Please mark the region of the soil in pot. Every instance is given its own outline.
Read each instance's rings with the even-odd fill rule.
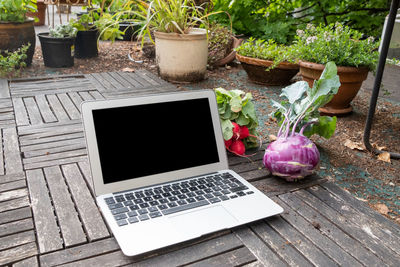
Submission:
[[[97,44],[98,36],[98,31],[96,30],[90,30],[88,31],[78,31],[75,41],[75,57],[78,58],[90,58],[97,57],[98,55],[98,48]]]
[[[357,67],[347,67],[337,66],[337,72],[341,85],[339,88],[338,93],[334,96],[330,102],[323,107],[319,109],[320,113],[324,115],[337,116],[343,116],[351,113],[353,109],[350,103],[354,99],[358,92],[363,82],[367,78],[369,69],[365,67],[355,68]],[[300,61],[300,72],[303,78],[303,80],[308,82],[309,86],[312,87],[314,81],[319,79],[324,69],[324,65],[308,62]]]
[[[48,33],[39,33],[38,36],[41,43],[41,47],[43,56],[44,64],[46,67],[59,68],[68,67],[72,67],[74,64],[73,49],[75,37],[65,38],[58,38],[50,37]]]
[[[30,46],[27,51],[27,58],[24,60],[27,66],[31,65],[36,43],[35,31],[34,27],[34,23],[33,18],[27,21],[22,23],[14,22],[16,23],[6,22],[0,22],[0,50],[14,51],[21,47],[30,43]]]
[[[254,58],[247,57],[237,54],[236,53],[236,58],[240,61],[249,78],[249,80],[255,83],[264,85],[273,86],[277,86],[289,84],[291,79],[298,73],[299,69],[299,65],[286,62],[282,62],[274,68],[268,71],[265,70],[274,63],[273,61],[265,60]]]

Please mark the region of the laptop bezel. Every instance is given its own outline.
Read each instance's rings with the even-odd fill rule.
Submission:
[[[218,111],[218,108],[214,91],[210,90],[197,90],[199,91],[164,93],[160,94],[144,95],[135,97],[104,100],[86,101],[81,104],[81,108],[85,137],[88,151],[89,163],[91,168],[94,191],[96,196],[123,191],[165,183],[190,177],[196,176],[228,169],[228,163],[227,158]],[[92,110],[127,106],[134,105],[158,103],[193,99],[208,98],[217,147],[219,162],[190,168],[136,178],[126,180],[108,184],[105,184],[103,180],[95,130]],[[156,150],[154,159],[156,165]],[[192,152],[195,153],[195,147]]]

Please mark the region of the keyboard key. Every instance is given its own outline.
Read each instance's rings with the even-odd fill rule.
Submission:
[[[197,195],[193,192],[189,192],[191,193],[187,193],[187,197],[194,197]]]
[[[143,203],[143,200],[139,198],[138,199],[134,199],[133,201],[135,204],[139,204]]]
[[[139,214],[135,211],[131,211],[126,214],[130,217],[138,216],[137,215]]]
[[[214,191],[212,190],[213,189],[208,188],[204,189],[204,192],[207,193],[211,193]]]
[[[198,189],[202,189],[200,190],[205,189],[207,188],[204,184],[200,184],[198,187]]]
[[[175,197],[169,197],[168,200],[171,201],[177,201],[178,199],[178,198],[174,196]]]
[[[231,199],[237,198],[239,196],[235,195],[230,196]]]
[[[151,197],[145,197],[144,196],[143,201],[148,202],[153,200],[153,198]]]
[[[160,198],[159,203],[164,204],[168,203],[170,201],[167,199],[161,199]]]
[[[162,196],[165,197],[171,197],[172,196],[171,193],[167,192],[168,193],[163,193]]]
[[[127,217],[125,213],[120,214],[116,215],[114,217],[117,221],[120,220],[128,218]]]
[[[211,194],[207,194],[204,196],[208,199],[214,198],[215,197]]]
[[[232,193],[229,191],[231,190],[222,190],[221,192],[225,195]]]
[[[186,201],[189,203],[197,202],[196,201],[196,199],[192,198],[188,198]]]
[[[182,194],[178,191],[172,191],[171,194],[175,196]]]
[[[192,203],[185,205],[175,207],[165,210],[162,211],[163,215],[167,215],[178,212],[186,210],[203,206],[208,205],[209,205],[209,202],[206,200],[202,200],[204,201],[200,201]]]
[[[114,216],[115,215],[122,213],[128,212],[130,210],[126,207],[122,207],[124,208],[120,208],[111,210],[111,212]]]
[[[151,218],[154,218],[162,216],[163,215],[159,212],[154,212],[149,214]]]
[[[134,223],[139,222],[139,219],[136,217],[131,217],[129,218],[128,219],[129,223],[132,223],[130,224]]]
[[[214,203],[220,202],[222,201],[218,198],[213,198],[208,200],[212,203]]]
[[[193,192],[193,191],[197,191],[199,189],[195,186],[191,186],[193,187],[189,187],[188,189]]]
[[[115,198],[116,202],[123,202],[127,200],[122,196],[117,196],[119,197],[116,196]]]
[[[124,207],[123,203],[115,203],[117,204],[112,204],[108,205],[109,209],[111,210]]]
[[[147,214],[148,213],[147,209],[140,209],[142,210],[138,210],[138,214],[140,215]]]
[[[129,206],[130,210],[132,211],[140,209],[138,205],[131,205],[133,206]]]
[[[177,195],[178,199],[186,199],[187,198],[186,195],[182,194],[181,195]]]
[[[219,197],[222,201],[230,200],[229,199],[229,197],[224,195]]]
[[[249,195],[255,193],[252,191],[248,191],[247,194]]]
[[[177,202],[178,205],[184,205],[188,203],[184,200],[180,200],[178,201]]]
[[[147,209],[150,211],[148,212],[155,212],[159,210],[155,207],[151,207]]]
[[[149,207],[149,204],[147,203],[143,203],[141,204],[138,205],[142,208],[146,208]]]
[[[148,191],[145,191],[145,195],[148,196],[153,196],[154,194],[154,192],[150,190],[146,190]]]
[[[158,208],[161,210],[167,209],[169,207],[167,205],[161,204],[163,205],[159,205]]]
[[[206,199],[204,197],[200,195],[201,196],[196,196],[195,199],[199,201]]]
[[[146,196],[144,194],[140,192],[141,193],[137,192],[139,193],[135,193],[135,197],[138,198],[143,198]]]
[[[123,226],[128,224],[128,222],[124,219],[122,220],[117,221],[118,226]]]
[[[236,195],[240,196],[244,196],[247,194],[241,191],[240,191],[236,193],[238,194]]]
[[[241,186],[239,187],[232,188],[229,190],[233,193],[240,191],[242,191],[247,189],[249,188],[245,186]]]
[[[187,188],[183,188],[181,191],[181,193],[185,194],[186,193],[190,192]]]
[[[133,205],[133,202],[130,200],[126,201],[122,203],[126,206],[130,206]]]
[[[212,194],[216,197],[222,196],[222,193],[220,192],[215,192]]]
[[[170,208],[176,207],[178,205],[174,202],[171,202],[167,204]]]
[[[202,195],[206,193],[202,190],[199,190],[195,192],[197,195]]]
[[[152,206],[156,206],[159,205],[158,201],[151,201],[148,203]]]
[[[105,200],[106,204],[110,205],[111,204],[115,204],[116,203],[113,197],[111,197],[103,199]]]
[[[148,220],[149,219],[148,215],[142,215],[137,218],[141,221]]]
[[[154,195],[153,198],[157,200],[163,198],[162,196],[158,194],[159,195]]]

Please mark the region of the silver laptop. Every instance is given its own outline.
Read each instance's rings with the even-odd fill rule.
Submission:
[[[124,254],[130,256],[141,254],[202,236],[217,231],[227,229],[281,213],[283,209],[229,168],[220,124],[216,98],[212,90],[195,91],[143,96],[132,98],[84,102],[81,106],[90,163],[97,203]]]

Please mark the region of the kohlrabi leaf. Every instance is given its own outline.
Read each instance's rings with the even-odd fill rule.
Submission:
[[[328,139],[334,134],[336,127],[337,118],[335,116],[333,117],[326,116],[322,116],[318,118],[318,123],[310,126],[305,130],[303,134],[308,137],[312,136],[313,134],[317,134],[327,139]]]
[[[231,139],[233,135],[233,130],[232,132],[233,126],[233,125],[230,120],[225,120],[221,119],[221,126],[223,133],[223,137],[225,140],[229,140]]]
[[[292,104],[296,101],[300,99],[306,90],[307,89],[309,88],[308,83],[304,81],[300,81],[293,84],[282,89],[282,92],[280,96],[285,96],[288,100],[290,104]]]

